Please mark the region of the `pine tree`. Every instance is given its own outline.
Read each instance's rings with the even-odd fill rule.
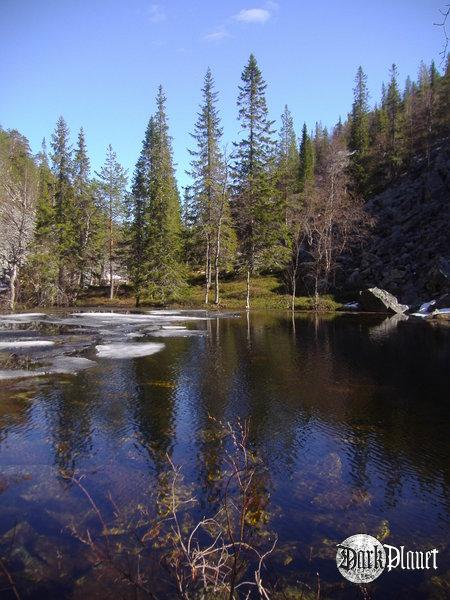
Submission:
[[[156,100],[157,110],[153,119],[153,126],[150,137],[150,166],[149,199],[147,214],[145,214],[147,243],[146,248],[146,263],[149,279],[147,287],[149,294],[153,299],[161,301],[175,297],[184,280],[184,272],[181,262],[181,218],[180,201],[176,183],[173,163],[171,141],[169,134],[165,107],[166,97],[160,85]]]
[[[367,189],[367,157],[369,141],[368,101],[367,78],[361,66],[359,66],[355,80],[354,97],[350,119],[350,128],[348,146],[351,153],[350,162],[350,173],[353,179],[356,192],[361,195],[364,195]]]
[[[110,295],[110,300],[114,299],[114,270],[116,246],[118,239],[118,231],[119,219],[123,217],[125,213],[124,201],[127,182],[127,175],[126,171],[117,160],[117,156],[110,143],[107,149],[106,160],[99,173],[96,173],[99,179],[103,208],[107,214],[108,228],[108,252]]]
[[[312,183],[314,180],[314,173],[315,159],[314,146],[310,136],[308,135],[306,124],[304,123],[300,142],[299,159],[299,188],[300,192],[304,192],[308,183]]]
[[[52,138],[51,143],[52,153],[51,157],[52,165],[52,171],[55,179],[54,196],[55,220],[55,231],[57,239],[58,273],[58,284],[60,294],[65,295],[66,278],[65,273],[67,260],[70,254],[74,233],[72,229],[72,224],[69,214],[73,197],[73,191],[71,183],[72,167],[72,157],[71,148],[69,140],[70,133],[67,125],[62,116],[58,120]]]
[[[247,296],[246,307],[249,308],[250,294],[250,281],[252,274],[263,266],[269,268],[280,264],[284,258],[285,245],[279,243],[283,237],[282,225],[283,217],[275,186],[274,161],[273,121],[269,120],[265,95],[266,85],[256,60],[252,53],[241,77],[242,84],[239,88],[238,102],[239,119],[246,136],[235,145],[234,168],[234,210],[241,255],[242,264],[247,274]]]

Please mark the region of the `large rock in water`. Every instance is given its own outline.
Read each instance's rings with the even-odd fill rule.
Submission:
[[[373,312],[377,312],[402,314],[408,309],[408,305],[403,305],[399,303],[396,297],[385,290],[375,287],[360,291],[360,304],[363,310]]]

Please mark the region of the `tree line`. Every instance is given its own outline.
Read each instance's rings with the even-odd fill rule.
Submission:
[[[246,307],[250,308],[252,279],[257,273],[282,272],[294,303],[298,289],[316,297],[333,288],[340,255],[364,236],[370,224],[364,209],[365,200],[384,189],[419,160],[430,166],[433,146],[449,136],[450,61],[441,74],[434,64],[421,64],[415,82],[408,77],[401,92],[396,65],[391,66],[387,85],[383,84],[380,101],[370,107],[366,75],[360,66],[356,75],[352,108],[344,122],[340,119],[330,131],[319,122],[311,132],[305,123],[298,135],[289,108],[285,105],[278,134],[268,112],[265,81],[255,57],[251,55],[242,73],[237,98],[237,116],[242,134],[231,147],[224,147],[218,95],[211,69],[207,70],[201,92],[201,104],[193,127],[189,184],[181,199],[176,180],[164,90],[158,88],[155,113],[150,117],[133,174],[129,177],[109,145],[103,167],[92,174],[83,128],[72,147],[68,125],[59,117],[48,148],[44,140],[41,151],[33,157],[27,139],[17,131],[0,129],[0,271],[11,310],[18,300],[34,306],[71,304],[87,287],[107,284],[111,301],[119,284],[131,285],[138,305],[143,301],[161,303],[179,300],[193,272],[204,277],[204,303],[220,303],[220,279],[225,274],[238,274],[247,280]]]

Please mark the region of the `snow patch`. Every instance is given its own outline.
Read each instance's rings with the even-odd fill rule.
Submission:
[[[164,344],[160,343],[154,343],[150,342],[148,343],[138,343],[134,344],[126,343],[118,343],[98,345],[96,347],[97,354],[100,358],[123,359],[148,356],[156,353],[160,351],[164,348]]]

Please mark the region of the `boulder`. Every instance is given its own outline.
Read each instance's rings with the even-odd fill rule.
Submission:
[[[402,314],[408,309],[408,305],[403,305],[399,303],[396,297],[385,290],[375,287],[360,291],[360,296],[359,300],[362,310],[370,312],[379,312],[393,314]]]

